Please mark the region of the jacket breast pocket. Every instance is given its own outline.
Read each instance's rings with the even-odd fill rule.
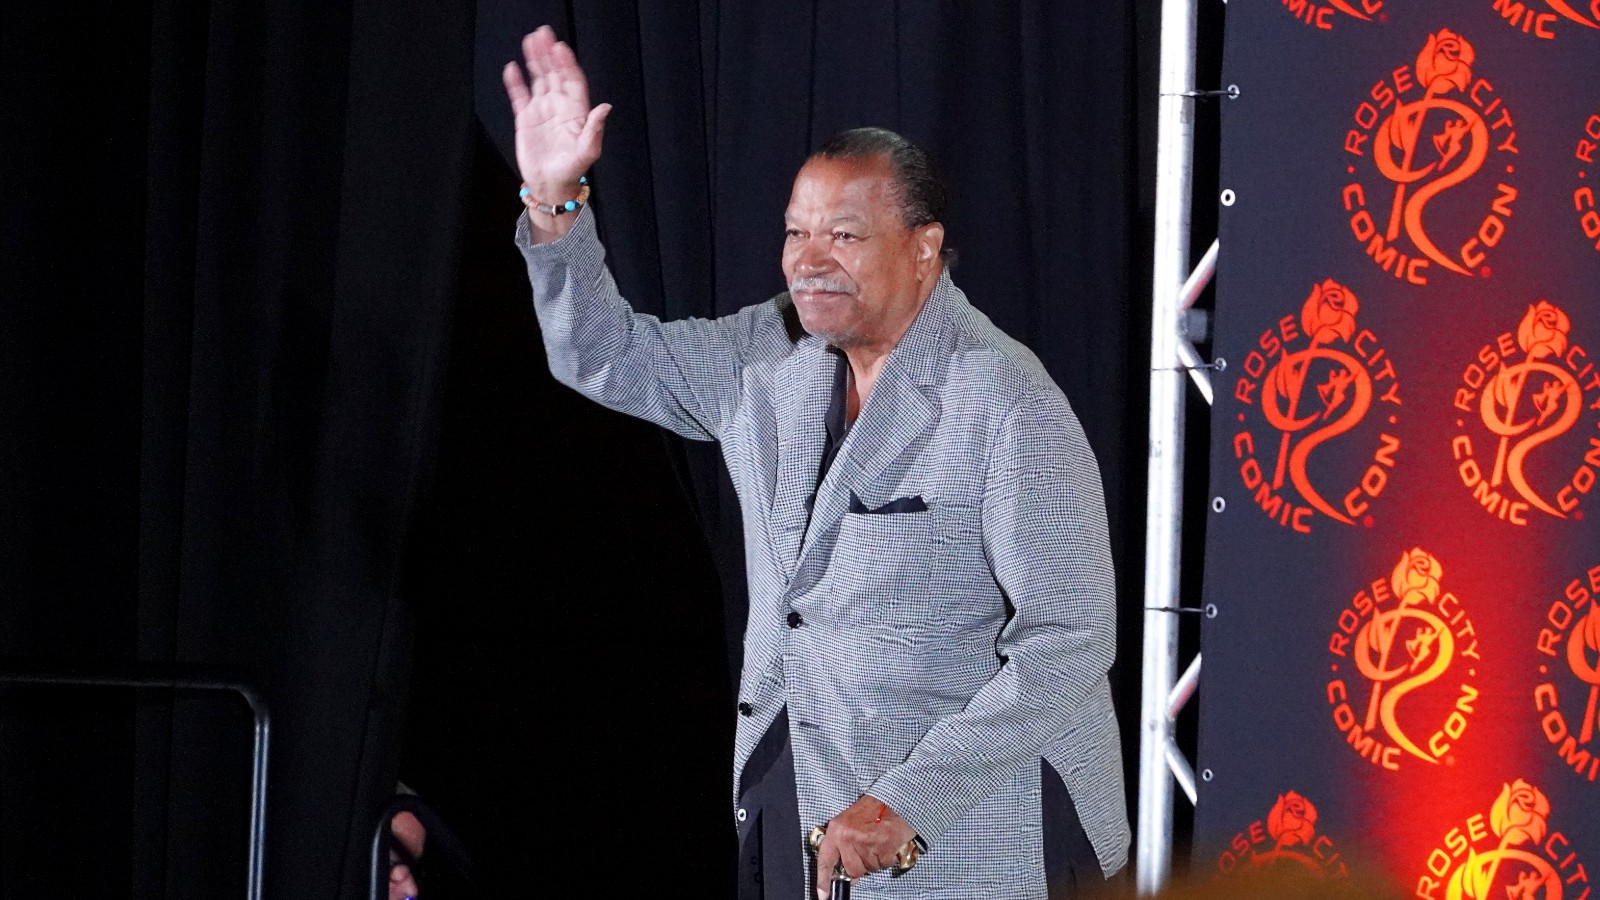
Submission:
[[[938,605],[930,590],[930,579],[940,541],[937,508],[914,512],[888,513],[849,513],[843,517],[828,574],[832,598],[846,617],[908,625],[932,625],[939,619]]]

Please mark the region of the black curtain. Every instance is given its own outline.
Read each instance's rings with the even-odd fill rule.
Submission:
[[[105,663],[135,661],[223,664],[259,687],[273,714],[268,891],[275,897],[352,896],[364,878],[369,809],[392,788],[409,646],[398,577],[421,486],[430,478],[472,135],[472,9],[418,2],[116,2],[9,6],[0,29],[4,203],[0,274],[4,295],[4,540],[0,641],[9,655]],[[24,897],[144,896],[213,898],[243,894],[250,721],[237,701],[21,687],[7,692],[0,729],[0,895]]]
[[[0,205],[0,503],[0,653],[33,657],[230,665],[264,689],[274,715],[268,887],[272,897],[360,897],[376,810],[402,776],[462,834],[486,894],[566,889],[624,895],[694,878],[725,892],[729,878],[728,759],[744,595],[738,505],[714,452],[587,404],[549,379],[511,231],[518,208],[499,70],[525,31],[547,21],[576,46],[596,99],[616,104],[595,178],[596,207],[616,275],[637,308],[669,317],[721,315],[780,291],[779,228],[791,177],[811,146],[846,126],[884,124],[930,147],[949,174],[956,281],[995,322],[1034,348],[1073,401],[1102,464],[1122,580],[1120,704],[1130,753],[1136,714],[1147,242],[1137,181],[1148,170],[1149,11],[1132,4],[974,3],[477,2],[120,2],[14,9],[0,20]],[[59,896],[227,897],[243,890],[248,717],[226,700],[14,689],[0,693],[0,895]]]

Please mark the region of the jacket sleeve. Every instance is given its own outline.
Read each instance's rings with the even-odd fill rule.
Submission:
[[[1115,654],[1115,593],[1102,487],[1097,466],[1076,418],[1060,394],[1039,392],[1024,398],[1007,415],[991,445],[982,504],[983,545],[992,572],[1012,611],[996,645],[1003,663],[960,712],[936,721],[905,762],[882,775],[867,791],[905,818],[930,845],[976,804],[999,788],[1021,765],[1036,764],[1044,747],[1065,732],[1078,707],[1100,695]]]
[[[717,320],[693,319],[664,323],[654,316],[635,313],[619,292],[605,264],[591,209],[583,207],[569,233],[549,244],[532,244],[526,212],[519,220],[515,239],[525,259],[550,368],[557,381],[614,410],[651,421],[690,439],[716,440],[731,419],[739,397],[743,365],[759,306]]]

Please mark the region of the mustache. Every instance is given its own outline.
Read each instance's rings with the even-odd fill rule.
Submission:
[[[790,293],[809,292],[820,292],[844,294],[853,294],[850,284],[843,281],[820,276],[810,276],[794,279],[789,285]]]

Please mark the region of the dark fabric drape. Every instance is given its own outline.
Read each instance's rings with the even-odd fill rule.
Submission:
[[[18,5],[0,24],[0,515],[0,654],[55,659],[205,663],[231,667],[262,689],[274,714],[267,883],[272,898],[361,897],[373,818],[400,774],[460,832],[487,895],[546,890],[631,895],[692,879],[716,893],[732,884],[727,768],[745,606],[738,504],[712,445],[688,444],[584,402],[549,379],[510,228],[518,211],[500,69],[524,32],[545,21],[574,42],[598,99],[616,104],[594,186],[613,271],[637,308],[669,317],[722,315],[779,291],[779,227],[793,173],[812,145],[845,126],[884,124],[930,147],[949,173],[956,282],[1000,325],[1035,349],[1073,401],[1102,463],[1123,579],[1122,710],[1132,736],[1145,352],[1133,3],[722,3],[300,0],[118,3]],[[243,706],[222,697],[0,689],[0,896],[221,897],[243,892],[249,733]]]
[[[67,96],[87,104],[108,80],[141,70],[144,48],[113,41],[139,20],[106,2],[92,19],[86,11],[44,6],[8,10],[0,27],[0,159],[4,212],[0,217],[0,355],[0,655],[130,655],[137,611],[132,595],[139,564],[138,526],[140,309],[136,301],[143,249],[136,241],[107,245],[92,238],[141,220],[143,149],[136,140],[112,139],[139,131],[144,114],[139,104],[63,110]],[[84,691],[64,706],[62,688],[0,688],[0,896],[93,896],[92,886],[130,876],[132,704],[126,696]],[[106,869],[92,878],[64,861],[101,855]],[[127,189],[120,209],[98,202],[102,190]],[[91,66],[79,51],[86,41],[104,49]]]
[[[456,267],[457,219],[471,146],[471,9],[425,3],[305,2],[182,4],[160,1],[8,10],[3,26],[5,205],[0,277],[6,299],[4,371],[5,486],[4,651],[18,655],[99,662],[139,660],[228,665],[263,690],[274,717],[268,887],[274,897],[351,896],[363,879],[371,809],[392,786],[409,638],[399,594],[400,564],[420,488],[429,476]],[[5,695],[0,748],[0,894],[40,897],[147,896],[214,898],[243,893],[249,724],[239,703],[193,698],[15,690]]]

